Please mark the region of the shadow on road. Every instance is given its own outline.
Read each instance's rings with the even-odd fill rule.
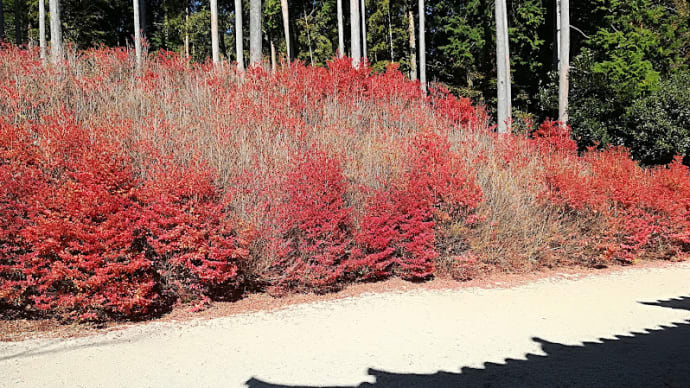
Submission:
[[[671,299],[652,302],[639,302],[642,304],[652,306],[656,306],[675,309],[688,310],[690,311],[690,296],[680,297]]]
[[[535,337],[534,341],[540,344],[545,356],[527,354],[524,360],[506,359],[504,364],[487,363],[480,369],[464,367],[458,372],[438,372],[434,374],[402,374],[373,369],[368,370],[369,375],[375,378],[375,383],[361,383],[358,387],[551,387],[690,387],[690,320],[645,332],[616,337],[612,339],[603,339],[599,342],[587,342],[580,346],[570,346],[551,342]],[[668,300],[652,302],[640,302],[645,305],[690,310],[690,296]],[[274,384],[253,378],[245,383],[251,388],[294,388],[299,387]]]

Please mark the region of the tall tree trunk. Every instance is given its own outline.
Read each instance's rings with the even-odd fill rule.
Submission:
[[[268,39],[270,43],[271,63],[271,68],[272,72],[276,72],[277,68],[277,57],[275,45],[273,40],[269,35]]]
[[[170,41],[169,36],[169,23],[168,12],[166,8],[164,11],[163,23],[164,23],[162,28],[163,30],[163,38],[162,47],[168,50],[170,49],[169,44]]]
[[[564,126],[567,125],[568,119],[569,76],[570,50],[570,27],[569,0],[560,0],[560,11],[561,24],[559,51],[559,120]]]
[[[27,37],[28,45],[31,52],[35,43],[32,34],[32,30],[30,22],[27,19],[26,28]]]
[[[344,31],[343,11],[342,0],[337,0],[337,8],[338,30],[338,57],[342,58],[345,54]]]
[[[390,1],[388,1],[387,4],[387,16],[388,24],[389,40],[390,46],[389,44],[390,52],[390,58],[391,62],[395,62],[394,55],[394,48],[393,41],[392,26],[390,8]]]
[[[185,30],[184,47],[185,57],[189,59],[190,53],[190,49],[189,44],[190,46],[189,27],[189,12],[190,14],[189,0],[188,1],[185,10]]]
[[[211,32],[212,54],[212,60],[215,65],[220,64],[219,38],[218,33],[218,13],[217,0],[210,0],[211,24]]]
[[[291,61],[293,58],[290,35],[290,27],[289,18],[288,1],[286,0],[281,0],[281,7],[284,33],[286,46],[287,56],[288,61]]]
[[[240,71],[243,71],[245,66],[244,65],[243,32],[242,2],[242,0],[234,0],[235,10],[235,31],[236,53],[237,66]]]
[[[553,56],[553,69],[558,70],[559,66],[560,48],[561,19],[561,0],[554,0],[555,4],[555,16],[554,33]]]
[[[261,0],[250,0],[250,66],[259,66],[263,64],[262,49],[262,17]]]
[[[350,14],[351,36],[351,54],[353,66],[358,69],[361,59],[361,39],[360,18],[359,1],[355,0],[350,0]]]
[[[24,0],[14,0],[14,8],[15,30],[15,44],[20,45],[24,42],[23,35],[24,31],[22,26],[24,17],[23,12],[23,6]]]
[[[409,35],[410,62],[410,77],[413,81],[417,79],[416,49],[415,28],[414,19],[414,14],[411,8],[408,12],[409,25],[408,29]]]
[[[361,0],[361,5],[360,9],[361,13],[361,19],[362,41],[362,58],[368,58],[367,47],[367,38],[366,15],[366,0]]]
[[[46,40],[46,36],[45,13],[45,0],[39,0],[39,35],[40,57],[43,61],[47,58],[46,52],[47,45]]]
[[[499,133],[508,133],[508,128],[507,124],[509,119],[511,100],[509,87],[510,83],[510,72],[509,53],[507,37],[507,12],[505,0],[496,0],[495,8],[496,28],[496,52],[497,74],[497,124]]]
[[[133,0],[134,22],[134,29],[135,51],[137,69],[141,64],[142,49],[140,18],[139,0]]]
[[[507,112],[509,121],[513,120],[512,119],[512,75],[510,57],[510,45],[508,23],[508,9],[507,2],[505,2],[503,7],[504,11],[503,24],[503,30],[505,46],[506,75],[507,79],[506,86],[506,90]]]
[[[50,23],[51,33],[51,63],[56,64],[62,60],[62,29],[60,15],[60,9],[59,0],[49,0]]]
[[[419,67],[421,87],[422,90],[425,94],[427,91],[427,86],[426,63],[426,53],[425,30],[425,19],[426,9],[425,5],[424,0],[419,0],[419,57]]]

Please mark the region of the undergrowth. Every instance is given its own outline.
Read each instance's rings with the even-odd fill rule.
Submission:
[[[550,120],[528,134],[496,135],[483,109],[438,87],[426,95],[393,67],[382,73],[354,69],[348,59],[335,59],[324,69],[293,62],[272,73],[256,68],[240,75],[232,68],[190,63],[174,54],[162,53],[147,60],[138,72],[129,51],[104,48],[71,54],[61,67],[43,65],[35,52],[4,46],[0,52],[0,313],[5,316],[57,317],[66,320],[141,319],[161,314],[180,302],[199,303],[239,297],[247,292],[329,292],[354,282],[382,280],[393,276],[419,281],[442,275],[464,280],[492,271],[526,272],[545,267],[576,265],[598,267],[652,259],[683,260],[690,254],[690,171],[678,160],[665,167],[641,168],[622,147],[579,154],[567,128]]]

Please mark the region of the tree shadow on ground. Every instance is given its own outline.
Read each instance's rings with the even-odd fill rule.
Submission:
[[[603,339],[599,342],[586,342],[582,345],[572,346],[555,343],[535,337],[534,341],[540,344],[545,356],[528,354],[525,360],[506,359],[504,364],[487,363],[480,369],[464,367],[457,373],[440,371],[434,374],[402,374],[373,369],[368,370],[369,375],[375,378],[375,383],[361,383],[358,387],[551,387],[690,387],[690,320],[643,332],[617,336],[613,339]],[[668,300],[652,302],[640,302],[646,305],[690,310],[690,296]],[[294,388],[299,387],[274,384],[253,378],[245,383],[251,388]]]
[[[645,305],[662,307],[674,309],[689,310],[690,312],[690,296],[684,296],[682,297],[674,298],[666,300],[662,300],[653,302],[639,302]]]

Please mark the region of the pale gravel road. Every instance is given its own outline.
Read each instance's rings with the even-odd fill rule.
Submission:
[[[40,339],[14,343],[0,343],[0,387],[252,387],[321,386],[440,387],[599,386],[690,387],[690,264],[683,263],[664,268],[629,269],[620,272],[577,279],[552,278],[509,289],[486,289],[432,290],[365,295],[353,298],[295,306],[276,312],[263,312],[182,323],[151,323],[91,337],[72,339]]]

